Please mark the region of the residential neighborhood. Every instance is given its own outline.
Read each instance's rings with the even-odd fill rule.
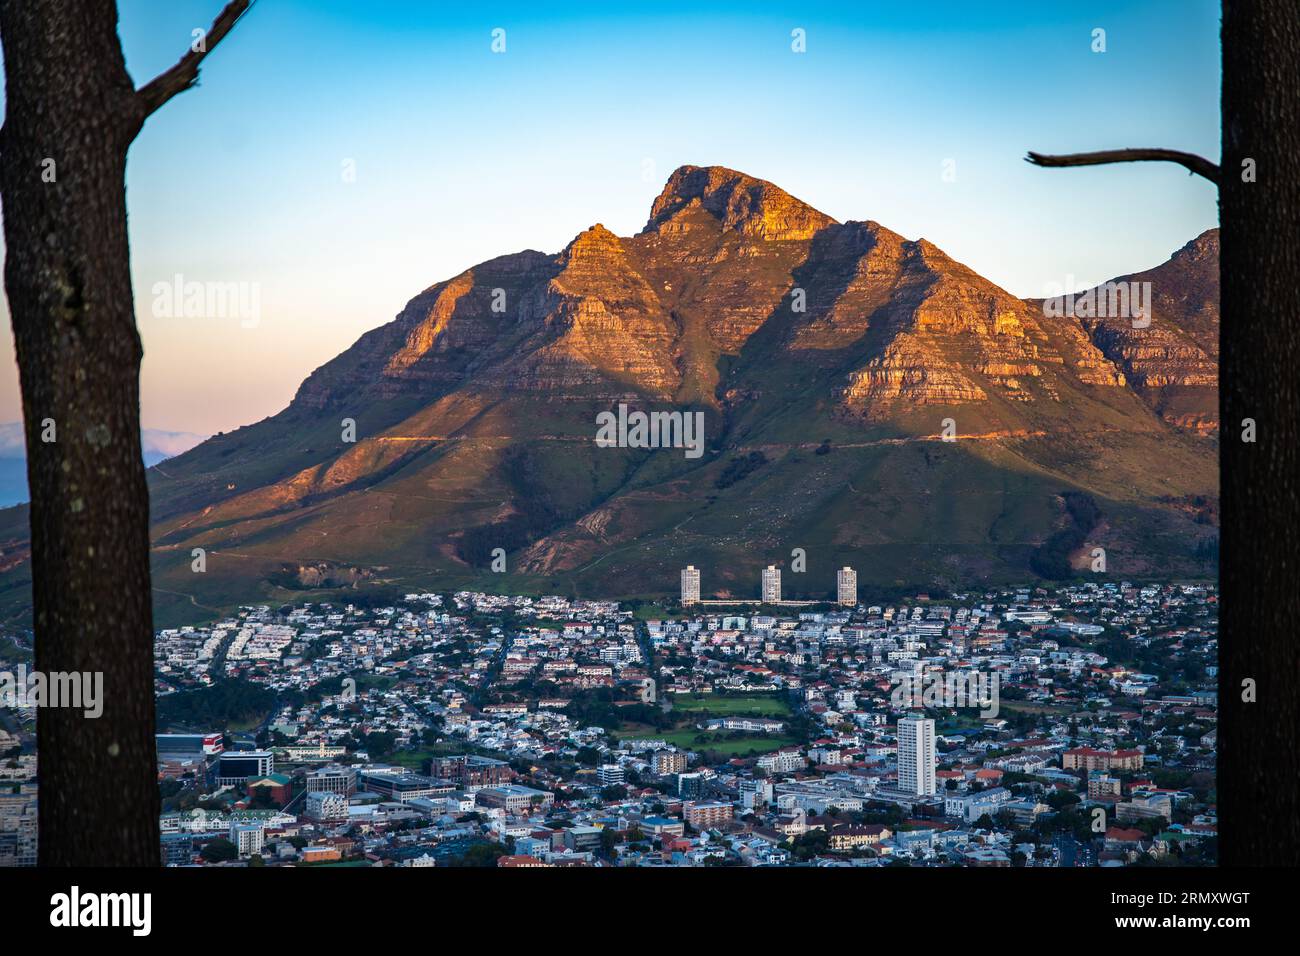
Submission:
[[[1217,853],[1215,798],[1217,595],[1213,586],[1113,583],[968,592],[883,604],[702,608],[464,592],[407,594],[390,603],[251,606],[210,626],[159,630],[155,646],[162,855],[170,866],[475,866],[530,867],[856,866],[1085,867],[1213,864]],[[32,715],[18,710],[0,734],[0,865],[34,865],[36,786]]]

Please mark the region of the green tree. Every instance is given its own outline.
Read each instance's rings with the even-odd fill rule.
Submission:
[[[207,862],[214,863],[232,860],[238,858],[238,851],[235,845],[226,838],[218,837],[207,843],[200,852],[200,856]]]

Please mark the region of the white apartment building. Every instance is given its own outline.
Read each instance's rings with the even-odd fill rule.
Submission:
[[[901,791],[919,796],[931,796],[936,794],[936,745],[934,721],[914,713],[900,719],[898,723],[898,786]]]
[[[985,815],[993,817],[1014,797],[1007,788],[995,787],[987,790],[970,793],[949,794],[945,796],[945,815],[960,818],[967,824],[973,823]]]
[[[700,599],[700,571],[693,566],[689,566],[681,571],[681,604],[686,605],[697,603]]]
[[[770,565],[762,571],[762,602],[767,603],[775,603],[781,601],[781,572],[776,566]]]
[[[240,857],[245,857],[260,853],[264,844],[265,830],[260,824],[243,824],[235,823],[230,827],[230,840],[236,847]]]
[[[804,769],[807,764],[807,760],[801,751],[796,748],[784,748],[773,753],[765,754],[758,758],[757,765],[770,773],[788,773]]]
[[[306,780],[308,790],[316,792],[337,793],[347,797],[356,792],[357,782],[357,775],[356,770],[350,767],[331,765],[314,771],[308,774]]]
[[[348,816],[348,799],[344,794],[335,792],[317,791],[312,791],[307,793],[305,800],[305,816],[314,821],[323,822],[345,820]]]
[[[857,575],[854,569],[846,566],[837,572],[837,602],[842,606],[854,607],[857,603]]]

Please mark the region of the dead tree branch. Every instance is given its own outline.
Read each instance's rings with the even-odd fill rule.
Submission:
[[[1095,165],[1130,162],[1157,161],[1174,162],[1218,185],[1220,176],[1219,166],[1200,156],[1182,151],[1158,148],[1127,148],[1114,150],[1058,155],[1048,155],[1030,151],[1025,158],[1027,162],[1042,167],[1065,167]]]
[[[231,30],[236,22],[250,7],[251,0],[231,0],[220,13],[204,36],[197,50],[192,48],[173,66],[139,89],[137,95],[147,117],[174,96],[194,86],[198,79],[199,66],[203,60]]]

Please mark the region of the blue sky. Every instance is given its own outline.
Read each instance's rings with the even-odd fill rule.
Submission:
[[[128,198],[137,307],[144,341],[143,420],[150,427],[208,433],[252,421],[282,409],[305,374],[393,315],[418,291],[488,257],[525,248],[555,251],[597,220],[623,236],[639,231],[667,175],[682,163],[726,165],[768,179],[838,219],[873,219],[911,238],[922,236],[1019,296],[1042,295],[1049,283],[1087,284],[1154,265],[1218,220],[1214,188],[1168,164],[1041,171],[1021,161],[1026,149],[1054,152],[1147,145],[1185,149],[1218,159],[1218,4],[1209,0],[1013,3],[859,3],[739,4],[461,4],[260,0],[204,65],[200,87],[175,99],[151,118],[130,152]],[[174,62],[221,7],[220,0],[121,0],[120,31],[137,86]],[[179,273],[187,280],[259,283],[262,316],[254,329],[235,319],[153,317],[151,287]],[[19,417],[15,369],[0,362],[0,422]],[[806,53],[791,52],[791,30],[806,31]],[[491,52],[492,30],[505,29],[506,52]],[[1106,30],[1106,53],[1091,50],[1093,29]],[[955,181],[943,181],[944,160],[955,160]],[[352,161],[356,181],[344,182],[344,162]]]

